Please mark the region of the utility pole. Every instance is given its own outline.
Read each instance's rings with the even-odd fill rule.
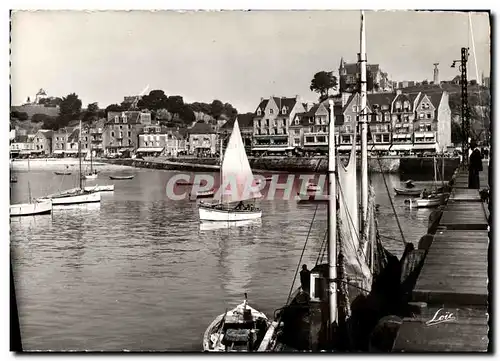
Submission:
[[[455,68],[456,63],[460,63],[459,69],[461,73],[460,86],[461,84],[461,109],[462,131],[462,154],[463,156],[462,163],[465,167],[468,163],[468,156],[470,129],[470,116],[468,104],[468,95],[467,90],[468,86],[467,73],[467,63],[469,54],[468,52],[469,48],[461,47],[461,60],[454,60],[451,66],[453,68]]]

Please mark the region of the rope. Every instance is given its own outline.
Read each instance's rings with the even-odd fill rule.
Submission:
[[[392,237],[383,235],[379,235],[380,237],[390,240],[398,241],[398,242],[402,240]]]
[[[383,170],[379,155],[376,157],[380,167],[384,183],[391,205],[393,211],[398,227],[401,234],[403,244],[406,245],[407,242],[406,242],[403,231],[396,212],[392,198],[390,194],[386,179]]]
[[[316,204],[316,207],[311,221],[306,239],[301,254],[294,276],[287,299],[286,303],[287,305],[290,300],[290,298],[293,291],[293,287],[296,279],[296,277],[299,271],[300,265],[302,262],[303,255],[304,255],[307,244],[314,222],[319,204]]]
[[[315,265],[317,265],[320,263],[322,263],[323,258],[326,251],[326,247],[325,246],[328,234],[328,230],[327,230],[324,235],[322,243],[320,247],[320,250],[317,257]]]

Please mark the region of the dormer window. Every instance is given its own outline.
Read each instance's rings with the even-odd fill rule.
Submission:
[[[295,125],[299,125],[299,118],[296,118],[295,121]]]
[[[396,111],[400,111],[401,109],[401,102],[397,101],[395,105]]]
[[[286,114],[287,112],[287,108],[284,106],[282,109],[282,114]]]
[[[273,114],[273,109],[270,109],[270,114]]]
[[[119,123],[119,118],[116,114],[114,118],[115,122],[115,123]]]
[[[261,111],[260,107],[257,111],[257,115],[260,116],[261,115]]]

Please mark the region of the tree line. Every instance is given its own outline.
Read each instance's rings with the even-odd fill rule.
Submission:
[[[82,102],[76,93],[71,93],[65,97],[59,98],[42,99],[39,103],[48,106],[59,106],[59,115],[55,117],[39,113],[32,115],[31,122],[36,123],[42,123],[42,128],[56,130],[68,126],[73,120],[80,120],[84,123],[90,124],[101,118],[106,118],[109,112],[134,110],[149,111],[153,120],[157,120],[161,125],[187,127],[204,115],[215,122],[223,117],[233,121],[239,112],[229,103],[225,103],[216,99],[209,103],[197,102],[191,103],[185,103],[182,96],[178,95],[167,96],[163,90],[152,90],[149,94],[136,98],[135,101],[125,100],[119,104],[112,104],[101,110],[96,102],[88,104],[87,109],[82,109]],[[12,110],[10,114],[11,118],[23,121],[28,120],[30,116],[25,112]]]

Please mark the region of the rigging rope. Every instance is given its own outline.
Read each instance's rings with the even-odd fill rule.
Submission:
[[[391,205],[399,230],[401,234],[403,244],[406,246],[406,242],[403,231],[396,212],[394,205],[387,183],[383,170],[381,162],[379,156],[377,155],[376,157],[380,167],[384,183]]]
[[[299,271],[300,265],[302,262],[303,255],[304,255],[308,240],[314,223],[314,219],[315,219],[319,204],[316,204],[316,207],[311,221],[306,239],[297,266],[289,293],[287,299],[286,304],[288,304],[290,300],[291,295],[293,291],[293,287],[296,279],[296,277]]]

